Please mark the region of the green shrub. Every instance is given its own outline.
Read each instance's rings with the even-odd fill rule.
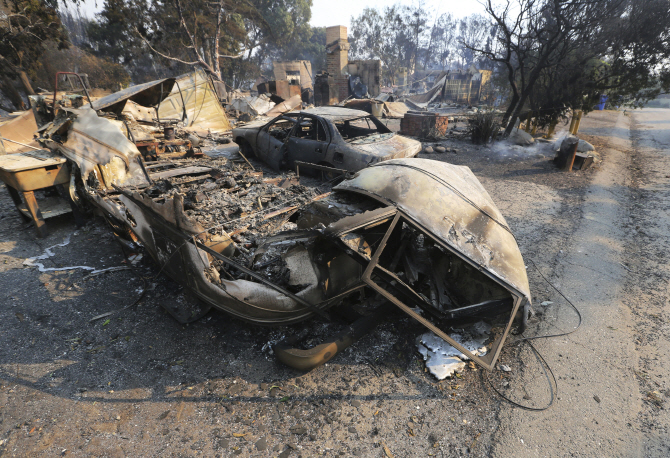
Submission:
[[[497,137],[501,125],[497,115],[491,111],[479,111],[469,120],[472,142],[476,144],[485,144],[493,140]]]

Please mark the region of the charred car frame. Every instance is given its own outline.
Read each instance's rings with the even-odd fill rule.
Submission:
[[[254,155],[277,171],[284,169],[295,169],[295,162],[312,163],[353,172],[385,160],[417,156],[422,147],[420,142],[394,133],[375,117],[364,111],[338,107],[319,107],[296,112],[285,113],[271,120],[259,120],[234,129],[233,136],[242,149],[243,153]]]

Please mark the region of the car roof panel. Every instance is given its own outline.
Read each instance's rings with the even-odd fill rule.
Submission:
[[[315,107],[300,111],[303,113],[319,116],[334,122],[343,122],[370,116],[370,114],[365,111],[333,106],[324,106],[320,107]]]

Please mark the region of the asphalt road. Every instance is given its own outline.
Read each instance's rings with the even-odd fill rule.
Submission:
[[[580,133],[608,137],[609,147],[603,150],[605,161],[591,183],[578,214],[579,225],[557,254],[553,278],[562,292],[579,307],[583,320],[581,328],[569,336],[538,340],[534,343],[554,372],[558,386],[556,404],[546,411],[536,412],[505,406],[499,414],[499,428],[495,436],[492,456],[503,457],[620,456],[670,457],[669,420],[667,408],[670,347],[668,321],[668,231],[670,227],[668,200],[670,169],[670,109],[647,109],[618,115],[614,123],[603,123],[609,113],[592,113],[583,121]],[[547,305],[547,315],[557,319],[545,321],[542,332],[552,334],[573,329],[576,322],[574,311],[563,303]],[[518,380],[524,384],[523,370]]]
[[[662,457],[670,456],[670,415],[668,408],[670,393],[670,315],[670,238],[670,127],[670,109],[646,109],[633,115],[633,130],[630,135],[633,146],[633,167],[635,184],[629,226],[630,241],[628,250],[631,270],[626,287],[630,307],[635,319],[635,343],[639,361],[636,376],[639,385],[642,407],[637,416],[637,427],[642,440],[641,454],[645,456]]]

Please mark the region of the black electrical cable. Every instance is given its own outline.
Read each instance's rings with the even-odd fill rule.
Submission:
[[[543,407],[534,407],[523,405],[507,397],[503,394],[494,386],[489,377],[485,377],[489,385],[499,396],[512,405],[531,411],[541,411],[546,410],[552,406],[558,394],[558,387],[555,375],[547,362],[531,341],[537,339],[564,336],[574,333],[581,327],[582,321],[582,315],[578,308],[553,284],[545,277],[535,263],[531,260],[529,260],[544,281],[552,287],[560,296],[564,298],[567,302],[574,310],[578,317],[578,323],[573,330],[556,334],[527,337],[523,337],[507,344],[504,346],[526,342],[531,348],[536,357],[541,364],[545,375],[548,378],[551,395],[549,403]]]
[[[573,308],[576,313],[578,317],[578,323],[573,330],[557,334],[546,335],[530,337],[525,337],[516,341],[531,340],[543,338],[550,338],[564,336],[571,334],[577,331],[581,326],[583,318],[581,313],[577,307],[554,285],[545,277],[537,266],[533,261],[529,259],[529,261],[534,267],[538,273],[546,283],[550,285],[560,296],[564,298],[569,305]]]
[[[554,374],[547,362],[529,340],[525,339],[521,339],[511,343],[516,343],[527,342],[533,351],[536,357],[541,364],[545,375],[549,381],[551,396],[549,403],[543,407],[534,407],[523,405],[507,397],[498,390],[491,382],[490,378],[486,377],[488,384],[499,396],[512,405],[531,411],[544,411],[551,407],[554,402],[558,392],[557,382]],[[548,378],[551,374],[551,379]]]

